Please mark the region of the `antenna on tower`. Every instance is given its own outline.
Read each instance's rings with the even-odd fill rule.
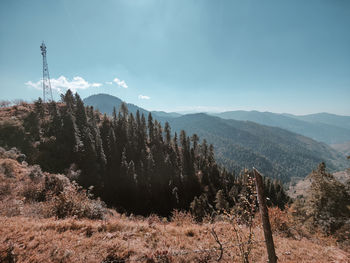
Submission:
[[[52,91],[51,86],[49,73],[46,55],[46,47],[43,41],[40,47],[42,56],[43,56],[43,82],[42,80],[43,86],[43,102],[46,102],[53,101]]]

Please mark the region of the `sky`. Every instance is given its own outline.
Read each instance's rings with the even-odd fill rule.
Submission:
[[[12,100],[16,99],[33,100],[41,96],[42,60],[39,46],[43,40],[47,47],[47,58],[53,91],[55,100],[69,88],[79,93],[82,98],[99,93],[107,93],[149,110],[207,112],[216,112],[234,110],[254,110],[296,114],[300,115],[321,112],[350,115],[350,0],[298,0],[290,1],[278,0],[252,1],[216,0],[106,0],[102,1],[76,0],[58,0],[54,1],[40,0],[0,0],[0,99]]]

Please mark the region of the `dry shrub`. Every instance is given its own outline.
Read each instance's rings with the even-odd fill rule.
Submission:
[[[283,211],[279,208],[277,207],[273,207],[268,209],[271,226],[273,232],[280,234],[287,237],[291,237],[293,236],[292,231],[293,228],[294,230],[294,223],[292,219],[291,214],[288,207],[286,207]]]
[[[50,259],[52,262],[56,262],[65,263],[71,262],[70,257],[71,256],[73,252],[71,250],[65,249],[61,249],[58,247],[53,247],[50,253]]]
[[[334,235],[336,237],[337,241],[341,247],[345,250],[350,251],[350,219],[348,219],[341,228],[336,231]]]
[[[108,251],[108,255],[103,259],[101,263],[113,263],[117,262],[120,263],[129,261],[130,262],[129,258],[134,252],[131,250],[124,248],[121,246],[119,247],[109,248]],[[144,261],[147,262],[149,261]]]
[[[106,223],[105,223],[98,226],[97,230],[99,231],[97,232],[106,232],[111,233],[121,231],[123,230],[123,226],[118,222],[120,221],[111,221]]]
[[[36,165],[32,166],[31,166],[26,169],[27,170],[26,174],[27,178],[26,183],[21,186],[23,187],[20,187],[20,195],[24,197],[26,202],[41,202],[45,201],[46,197],[46,191],[44,181],[44,175],[41,170],[40,166]]]
[[[45,191],[50,195],[59,195],[64,189],[70,185],[69,179],[64,176],[65,175],[56,174],[55,175],[45,176]]]
[[[45,200],[45,190],[43,184],[39,183],[36,183],[31,181],[24,185],[22,189],[21,194],[22,195],[25,197],[25,201],[28,202],[41,202]]]
[[[101,263],[112,263],[119,262],[117,263],[121,262],[120,263],[126,262],[126,259],[125,258],[118,255],[116,256],[112,254],[110,254],[104,259],[103,259]]]
[[[170,251],[164,250],[156,250],[155,252],[150,255],[145,255],[143,259],[144,259],[144,262],[151,263],[167,263],[174,262],[174,259],[169,252]]]
[[[28,177],[29,175],[30,179],[34,180],[34,179],[43,177],[43,173],[39,165],[34,165],[29,168],[28,167],[29,172]]]
[[[106,210],[104,203],[99,200],[93,200],[90,195],[89,191],[84,190],[74,182],[70,182],[66,176],[59,174],[53,174],[43,173],[39,165],[29,166],[19,164],[16,160],[20,154],[15,148],[7,151],[0,147],[0,214],[11,217],[21,215],[39,217],[49,217],[53,216],[59,218],[71,217],[95,219],[102,219]]]
[[[184,211],[174,210],[172,213],[171,221],[175,223],[177,226],[181,226],[186,225],[195,224],[196,221],[191,213]]]
[[[11,190],[10,186],[7,182],[3,181],[1,181],[0,184],[0,200],[1,200],[6,196],[10,194],[10,190]]]
[[[14,249],[13,245],[12,244],[8,244],[2,243],[4,244],[0,244],[0,262],[7,263],[14,263],[18,260],[16,260],[16,256],[13,251]]]
[[[161,222],[161,220],[159,216],[155,214],[151,214],[148,218],[147,216],[147,221],[149,226],[156,225],[156,224],[160,224]]]
[[[17,216],[22,214],[23,202],[19,200],[8,200],[5,202],[1,202],[1,212],[0,214],[5,216],[8,217],[12,217]]]
[[[9,160],[5,160],[2,164],[0,168],[0,172],[4,174],[6,177],[13,178],[14,176],[14,166],[13,161]]]
[[[88,195],[86,190],[84,190],[75,183],[73,183],[63,189],[58,195],[55,195],[50,198],[46,207],[46,212],[47,216],[54,216],[58,218],[74,217],[78,218],[101,219],[103,218],[106,209],[102,201],[98,200],[93,200],[89,199]]]
[[[79,177],[80,173],[81,175],[81,170],[79,170],[76,164],[72,163],[69,168],[69,169],[66,170],[66,174],[67,178],[71,181],[77,181]]]
[[[194,260],[193,260],[194,262],[203,263],[213,262],[214,260],[213,261],[213,256],[209,253],[202,253],[200,254],[194,255]],[[181,261],[184,262],[186,261]],[[215,261],[217,261],[216,259]]]
[[[16,160],[19,158],[25,158],[25,155],[21,153],[18,149],[14,147],[7,151],[2,147],[0,147],[0,158],[6,159],[7,158],[11,159]]]

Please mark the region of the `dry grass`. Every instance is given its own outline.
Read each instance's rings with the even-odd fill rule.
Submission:
[[[21,104],[8,107],[0,108],[0,121],[11,120],[21,120],[34,108],[34,104],[21,103]]]
[[[4,254],[12,246],[12,252],[19,262],[102,262],[108,258],[113,259],[147,262],[215,262],[219,253],[213,248],[217,248],[217,244],[211,234],[210,228],[214,227],[220,239],[226,247],[236,244],[232,234],[232,226],[226,222],[219,222],[212,224],[185,224],[180,226],[175,222],[151,223],[144,219],[129,219],[115,213],[105,220],[71,219],[56,220],[52,218],[40,220],[21,216],[17,217],[0,217],[0,243],[4,245],[0,249],[0,253]],[[280,262],[348,262],[350,255],[329,243],[326,247],[324,241],[304,239],[298,240],[275,235],[276,251]],[[251,262],[266,262],[267,258],[263,243],[257,243],[252,250]],[[221,262],[240,262],[237,246],[224,249],[224,256]],[[263,234],[261,228],[255,227],[255,240],[263,240]],[[209,253],[205,249],[212,249]]]
[[[175,211],[171,221],[153,215],[146,218],[132,216],[128,217],[119,214],[111,210],[104,214],[104,219],[97,219],[93,220],[84,218],[78,212],[66,213],[63,219],[58,219],[58,216],[47,218],[52,210],[51,205],[58,200],[54,198],[65,192],[64,201],[59,200],[59,209],[66,209],[66,205],[75,207],[79,201],[85,207],[95,203],[89,199],[63,176],[42,173],[38,167],[30,167],[25,164],[21,164],[7,156],[0,158],[0,262],[126,262],[216,262],[219,256],[218,244],[212,234],[213,227],[224,248],[223,259],[219,262],[240,262],[240,255],[234,233],[234,227],[244,236],[248,231],[245,226],[233,226],[230,222],[223,220],[212,223],[207,219],[201,224],[195,223],[193,217],[187,213]],[[337,247],[333,239],[315,235],[311,235],[307,238],[298,232],[291,230],[292,222],[289,212],[282,212],[276,209],[270,210],[277,255],[280,262],[349,262],[350,253]],[[254,228],[254,245],[250,258],[250,262],[266,262],[267,258],[264,243],[259,241],[263,241],[263,232],[257,219]]]

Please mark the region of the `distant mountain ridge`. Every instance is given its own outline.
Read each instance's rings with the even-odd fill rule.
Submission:
[[[338,144],[350,141],[350,116],[342,116],[326,113],[314,114],[302,116],[298,116],[290,114],[278,114],[269,112],[247,111],[231,111],[227,112],[212,114],[221,118],[255,122],[260,124],[282,128],[311,138],[321,142],[324,142],[328,144]]]
[[[218,162],[231,170],[239,171],[243,168],[250,168],[254,166],[260,170],[266,175],[280,179],[286,182],[292,177],[303,177],[310,173],[320,162],[325,161],[330,169],[337,170],[345,169],[346,163],[345,156],[323,143],[317,142],[311,139],[278,127],[271,127],[248,121],[241,121],[217,117],[202,113],[196,114],[190,114],[178,116],[173,114],[166,113],[152,112],[155,118],[164,124],[165,120],[169,122],[173,132],[183,130],[190,134],[196,133],[201,139],[205,139],[214,146]],[[87,104],[98,108],[101,112],[112,113],[114,105],[118,109],[122,102],[120,99],[109,95],[100,94],[89,97],[83,101]],[[147,114],[150,112],[132,104],[127,104],[129,111],[134,113],[137,109],[142,113]],[[291,118],[296,124],[303,121]],[[282,115],[278,115],[282,120],[287,117]]]
[[[292,117],[297,119],[315,123],[322,123],[339,127],[343,128],[350,129],[350,116],[344,116],[327,113],[315,113],[317,114],[301,115],[302,116],[287,114]]]
[[[107,94],[96,94],[98,95],[93,95],[88,97],[83,100],[84,104],[91,106],[92,106],[96,109],[98,109],[101,113],[105,113],[111,115],[115,106],[117,113],[120,108],[120,107],[123,102],[120,98]],[[181,116],[181,114],[173,112],[174,113],[169,113],[162,111],[151,111],[152,115],[153,115],[158,118],[158,119],[163,120],[163,118],[173,118]],[[137,110],[139,110],[140,114],[148,115],[150,111],[148,111],[136,105],[129,103],[125,102],[127,106],[130,113],[136,114]]]

